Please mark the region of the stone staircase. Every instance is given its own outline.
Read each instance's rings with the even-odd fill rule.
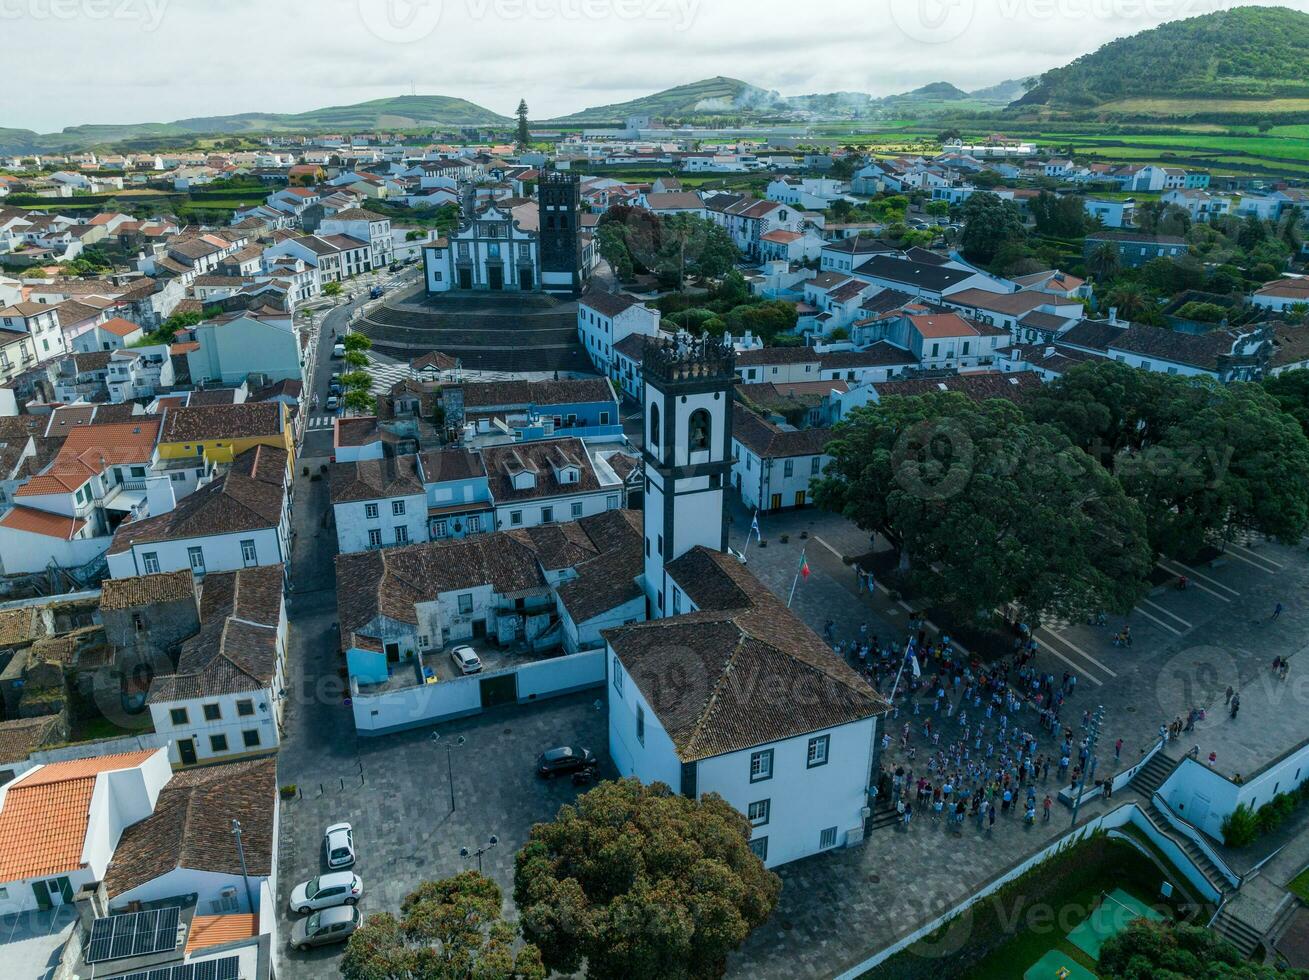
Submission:
[[[1258,930],[1238,918],[1225,906],[1219,912],[1212,923],[1212,929],[1235,947],[1243,958],[1249,958],[1262,943],[1263,937]]]
[[[1177,760],[1160,751],[1156,753],[1132,779],[1128,786],[1143,795],[1146,799],[1150,799],[1178,764]]]
[[[1168,818],[1160,809],[1154,801],[1150,800],[1144,807],[1145,812],[1152,822],[1181,848],[1213,887],[1226,897],[1235,891],[1229,880],[1196,843],[1184,834],[1177,832]]]

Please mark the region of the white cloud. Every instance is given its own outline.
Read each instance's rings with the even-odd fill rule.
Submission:
[[[75,124],[153,121],[242,112],[293,112],[416,91],[461,97],[508,115],[523,96],[538,119],[634,97],[710,75],[729,75],[788,94],[849,90],[885,95],[941,79],[969,89],[1040,73],[1125,34],[1237,4],[1223,0],[830,0],[815,5],[776,0],[395,0],[0,0],[0,31],[5,41],[11,96],[19,85],[27,89],[0,107],[0,126],[48,131]],[[1293,0],[1282,5],[1309,11],[1309,0]]]

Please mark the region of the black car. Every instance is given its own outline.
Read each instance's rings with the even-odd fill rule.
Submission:
[[[560,746],[550,749],[542,753],[537,760],[537,775],[548,779],[559,775],[571,773],[593,767],[597,764],[596,758],[590,750],[579,747]]]

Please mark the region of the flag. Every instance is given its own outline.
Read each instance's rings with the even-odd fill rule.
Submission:
[[[911,652],[910,657],[911,670],[914,677],[917,678],[921,676],[921,670],[916,655]]]
[[[758,510],[756,510],[752,520],[751,531],[758,539],[760,535],[760,529],[758,519]]]
[[[810,569],[808,565],[807,560],[802,557],[802,563],[800,573],[803,578],[807,580],[810,574]]]

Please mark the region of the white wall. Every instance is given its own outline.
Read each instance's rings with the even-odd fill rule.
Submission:
[[[0,572],[11,574],[45,571],[52,560],[67,568],[81,567],[106,552],[112,540],[110,536],[86,538],[69,541],[40,534],[0,526]]]
[[[1196,760],[1187,757],[1160,787],[1159,792],[1170,808],[1188,822],[1216,840],[1222,841],[1221,823],[1224,818],[1242,804],[1257,809],[1271,800],[1277,793],[1289,792],[1309,778],[1309,742],[1238,785]]]
[[[616,658],[611,647],[606,646],[606,693],[608,705],[610,755],[621,777],[634,776],[646,784],[658,781],[668,785],[676,792],[681,792],[681,764],[672,741],[631,675]],[[638,708],[644,713],[644,741],[638,741],[636,723]]]
[[[274,709],[273,691],[263,690],[150,704],[149,708],[155,731],[170,738],[169,759],[175,765],[182,764],[177,742],[181,739],[191,739],[195,747],[197,760],[203,762],[268,751],[276,748],[280,742]],[[203,708],[204,704],[218,704],[222,716],[216,721],[205,721]],[[243,732],[251,729],[258,731],[260,744],[254,747],[245,747]],[[209,738],[214,735],[225,735],[228,749],[221,751],[212,750]],[[186,724],[174,725],[171,718],[172,709],[186,709],[188,717]],[[242,717],[238,712],[238,702],[247,700],[253,702],[254,714]]]
[[[223,890],[235,888],[237,909],[228,911],[250,912],[243,876],[185,868],[176,868],[137,887],[110,897],[111,910],[120,911],[132,902],[152,902],[193,893],[198,897],[197,915],[217,914],[224,907],[221,903]],[[249,875],[249,883],[257,904],[263,892],[263,885],[269,879],[260,875]],[[268,806],[277,808],[277,800],[269,800]]]
[[[261,529],[253,531],[203,537],[167,540],[136,544],[121,552],[108,556],[110,576],[116,578],[137,576],[145,573],[143,556],[152,552],[157,556],[161,572],[191,569],[188,548],[194,546],[202,549],[206,572],[238,570],[245,567],[240,546],[242,540],[254,540],[256,544],[256,558],[259,565],[282,564],[285,560],[278,531],[274,529]]]
[[[430,722],[435,720],[480,712],[481,708],[479,679],[481,675],[472,675],[447,681],[399,690],[375,696],[360,696],[352,680],[352,708],[357,732],[363,735],[373,735]]]
[[[603,685],[605,678],[605,653],[603,649],[592,649],[579,653],[526,664],[517,669],[517,688],[519,701],[524,702],[581,689]]]
[[[425,494],[417,494],[363,501],[335,504],[334,510],[339,550],[342,554],[369,550],[369,530],[378,530],[381,535],[381,547],[397,545],[395,528],[402,525],[407,529],[408,543],[421,543],[428,541],[427,504]],[[401,501],[404,505],[404,514],[397,516],[392,513],[392,501]],[[368,504],[377,506],[377,518],[366,517]]]
[[[543,508],[552,508],[551,523],[565,523],[604,512],[609,509],[608,498],[617,494],[621,506],[622,487],[616,485],[598,492],[550,497],[504,503],[496,506],[495,515],[498,530],[510,530],[514,528],[535,526],[548,522],[543,519]],[[581,503],[581,514],[573,514],[573,503]],[[511,517],[516,512],[521,513],[521,522],[515,523]]]

